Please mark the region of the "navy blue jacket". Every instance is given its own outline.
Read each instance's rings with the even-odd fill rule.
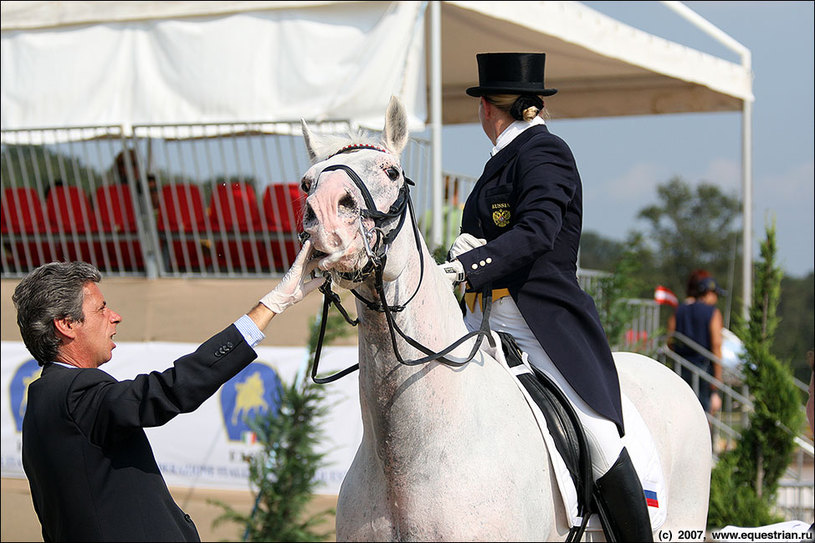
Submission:
[[[527,324],[559,370],[586,403],[603,416],[616,423],[622,436],[623,428],[619,381],[612,355],[593,300],[579,286],[576,275],[576,264],[582,225],[582,185],[574,158],[565,142],[549,132],[546,126],[540,125],[526,130],[487,162],[483,172],[466,201],[462,217],[462,232],[486,239],[489,243],[458,256],[465,270],[470,288],[479,291],[485,288],[508,288]]]
[[[175,503],[160,472],[143,428],[162,425],[180,413],[193,411],[217,391],[219,387],[255,359],[256,355],[235,326],[231,326],[204,343],[193,353],[179,359],[166,371],[140,375],[132,380],[118,381],[101,369],[75,369],[46,363],[40,377],[30,385],[22,432],[22,461],[30,486],[34,507],[41,524],[44,541],[200,541],[194,522]]]

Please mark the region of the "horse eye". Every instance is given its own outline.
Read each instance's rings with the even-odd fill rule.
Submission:
[[[400,174],[399,170],[394,167],[388,167],[385,171],[389,178],[393,181],[397,180],[398,179]]]

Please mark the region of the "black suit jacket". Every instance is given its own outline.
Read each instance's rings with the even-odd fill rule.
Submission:
[[[22,460],[45,541],[199,541],[194,522],[174,502],[160,472],[143,428],[162,425],[178,414],[195,410],[224,383],[255,359],[256,355],[235,326],[231,326],[204,343],[193,353],[179,359],[166,371],[140,375],[132,380],[118,381],[102,370],[68,368],[55,364],[45,364],[40,378],[30,385],[22,432]]]
[[[573,155],[565,142],[540,125],[525,130],[506,147],[489,160],[466,202],[462,217],[462,231],[487,240],[487,244],[459,256],[472,289],[478,291],[487,288],[508,288],[519,309],[533,333],[562,374],[583,399],[600,414],[616,423],[622,436],[623,432],[622,412],[618,377],[609,346],[592,298],[579,287],[576,275],[576,264],[582,225],[582,185]]]

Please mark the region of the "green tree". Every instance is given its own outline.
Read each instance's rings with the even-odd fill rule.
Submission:
[[[805,383],[809,382],[810,369],[806,361],[806,352],[815,348],[815,274],[812,272],[801,278],[783,277],[781,284],[781,295],[778,308],[779,324],[773,346],[773,352],[782,362],[789,363],[796,377]]]
[[[21,144],[23,145],[5,145],[0,156],[0,171],[2,171],[2,188],[13,186],[26,186],[36,189],[43,198],[49,189],[55,182],[73,186],[79,186],[89,194],[102,183],[102,175],[92,167],[87,165],[78,157],[61,153],[46,146]]]
[[[661,282],[680,296],[684,293],[684,282],[694,268],[706,268],[725,285],[738,253],[740,230],[736,221],[740,214],[740,204],[737,196],[724,194],[716,185],[703,182],[694,187],[679,177],[674,177],[669,182],[657,186],[659,203],[643,208],[637,216],[647,222],[649,229],[644,238],[659,258],[655,261],[656,269],[663,278]],[[737,285],[729,285],[733,292]]]
[[[580,245],[580,253],[579,264],[581,268],[596,270],[610,271],[616,264],[622,256],[626,249],[626,243],[613,240],[604,237],[598,233],[593,231],[584,231],[581,236]]]
[[[615,260],[609,264],[612,268],[612,273],[595,279],[586,289],[593,298],[608,341],[612,348],[616,348],[624,343],[624,336],[637,312],[637,308],[628,303],[629,299],[636,298],[638,293],[642,288],[637,276],[641,265],[636,250],[623,250]]]
[[[324,465],[325,454],[316,450],[323,436],[320,426],[330,406],[325,404],[325,387],[315,384],[305,373],[288,385],[281,384],[279,406],[247,421],[248,425],[256,434],[262,448],[258,453],[246,457],[250,474],[250,484],[255,493],[255,505],[249,514],[241,513],[222,501],[209,500],[224,509],[224,513],[214,520],[213,526],[229,520],[244,526],[243,541],[286,541],[290,542],[323,541],[329,538],[333,533],[318,530],[334,513],[333,508],[310,514],[307,509],[318,483],[315,479],[316,471]],[[325,343],[347,334],[349,329],[340,315],[331,315],[327,322]],[[317,318],[312,324],[309,346],[309,368],[313,365],[320,323]]]
[[[755,284],[748,322],[737,322],[736,332],[745,344],[746,358],[743,369],[754,407],[749,416],[749,424],[743,431],[735,447],[721,456],[712,473],[710,505],[708,523],[710,527],[721,527],[729,524],[745,526],[766,525],[781,520],[770,513],[781,476],[791,460],[796,432],[802,423],[801,402],[788,367],[780,363],[771,350],[778,322],[776,314],[779,298],[782,273],[775,263],[775,225],[766,228],[766,239],[761,246],[761,259],[755,266]]]

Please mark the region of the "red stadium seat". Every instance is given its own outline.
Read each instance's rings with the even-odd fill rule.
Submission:
[[[89,235],[98,232],[98,217],[93,213],[89,199],[81,187],[65,185],[57,185],[50,188],[46,201],[46,212],[50,232],[54,235],[57,246],[57,255],[60,260],[82,260],[102,267],[102,248],[100,242],[89,239]]]
[[[28,187],[8,187],[3,189],[0,214],[0,229],[2,233],[4,249],[3,261],[4,271],[14,269],[19,272],[26,272],[40,265],[57,259],[56,247],[44,237],[48,230],[42,200],[35,189]]]
[[[187,271],[200,270],[209,266],[210,258],[206,228],[207,224],[201,189],[199,185],[191,183],[177,183],[163,186],[159,198],[159,214],[157,220],[157,227],[163,242],[169,251],[169,263],[170,271]]]
[[[256,192],[251,184],[235,182],[230,184],[222,183],[217,186],[211,197],[210,218],[213,230],[218,230],[232,232],[247,232],[259,229],[260,223],[260,215],[257,202]]]
[[[52,232],[79,233],[96,232],[98,228],[96,217],[92,214],[92,207],[88,198],[83,189],[76,186],[58,185],[51,188],[46,199],[46,210],[50,228]]]
[[[296,182],[288,184],[269,184],[264,191],[262,202],[266,227],[273,232],[298,232],[302,230],[303,205],[305,200],[305,195]]]
[[[96,191],[94,197],[94,207],[101,221],[101,229],[106,235],[105,245],[110,268],[117,270],[140,271],[144,269],[144,259],[138,235],[137,215],[129,186],[124,184],[100,186]]]
[[[121,233],[138,231],[137,226],[136,212],[129,186],[122,184],[101,186],[96,190],[94,198],[94,208],[98,212],[102,225],[102,230],[106,232],[116,232]]]
[[[40,233],[46,231],[42,201],[35,189],[27,187],[10,187],[3,189],[2,197],[2,211],[0,231],[4,234],[11,233]]]
[[[271,234],[272,256],[276,271],[284,271],[288,269],[296,256],[300,246],[297,235],[302,230],[303,208],[306,195],[302,191],[298,183],[291,183],[287,184],[269,184],[264,191],[262,202],[264,226]]]
[[[250,183],[233,182],[219,184],[212,195],[210,209],[210,220],[213,231],[216,235],[215,247],[219,266],[230,271],[234,270],[249,272],[270,272],[269,246],[264,242],[256,193],[254,188]]]

